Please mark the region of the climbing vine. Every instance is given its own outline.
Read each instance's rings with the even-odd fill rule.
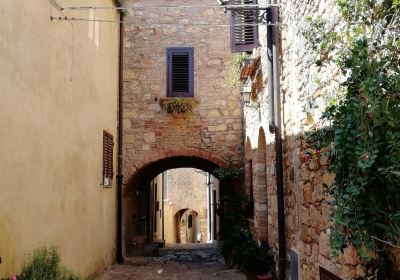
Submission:
[[[227,78],[226,84],[228,88],[233,88],[237,87],[241,85],[241,69],[245,61],[249,61],[251,60],[251,56],[247,54],[243,53],[241,53],[233,55],[230,66],[229,74]]]
[[[322,19],[308,19],[310,28],[303,33],[318,54],[316,64],[322,67],[328,63],[336,63],[345,80],[341,85],[344,95],[334,104],[328,107],[324,115],[326,119],[331,120],[334,133],[334,155],[330,168],[336,174],[335,181],[331,189],[332,198],[331,219],[331,246],[335,254],[350,245],[354,245],[361,257],[368,259],[373,251],[379,251],[386,246],[398,247],[400,238],[400,26],[400,17],[399,0],[338,0],[337,5],[346,26],[334,29],[329,27]]]

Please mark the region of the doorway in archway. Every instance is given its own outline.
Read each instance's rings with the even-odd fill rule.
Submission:
[[[140,249],[150,244],[157,244],[161,247],[165,245],[208,243],[212,243],[216,240],[219,224],[219,218],[217,214],[217,205],[219,201],[219,181],[212,175],[202,170],[193,168],[175,168],[162,172],[145,184],[138,186],[135,196],[132,212],[132,219],[134,230],[132,233],[132,241],[133,251],[140,252]]]

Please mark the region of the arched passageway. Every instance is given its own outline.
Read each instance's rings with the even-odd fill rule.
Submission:
[[[176,243],[185,244],[200,242],[200,238],[198,238],[200,231],[199,218],[199,214],[195,211],[191,209],[181,209],[175,216],[176,228],[177,232],[177,236]]]
[[[169,206],[164,198],[166,194],[164,186],[166,185],[165,178],[166,171],[179,168],[192,168],[203,171],[204,175],[208,174],[203,183],[202,188],[206,188],[206,199],[205,203],[209,203],[207,210],[201,209],[195,211],[188,206],[186,210],[180,214],[180,224],[184,218],[187,228],[190,220],[191,227],[185,230],[184,239],[185,243],[194,243],[199,240],[202,242],[211,242],[216,236],[217,218],[215,212],[219,197],[219,185],[217,177],[215,173],[215,168],[227,168],[229,165],[224,161],[215,157],[208,157],[208,158],[192,156],[172,156],[163,158],[145,164],[135,172],[131,176],[124,189],[123,202],[123,238],[125,255],[136,253],[134,248],[143,248],[146,244],[161,243],[165,243],[167,232],[166,226],[164,226],[164,213],[168,213]],[[176,242],[182,242],[182,227],[176,227]],[[168,208],[164,212],[164,207]],[[206,219],[204,223],[204,216]]]

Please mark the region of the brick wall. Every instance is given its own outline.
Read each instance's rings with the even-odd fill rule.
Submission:
[[[228,19],[221,8],[173,8],[153,8],[130,10],[126,20],[131,23],[124,25],[123,126],[123,168],[125,182],[124,189],[124,238],[127,245],[130,241],[130,237],[134,232],[131,217],[135,215],[135,206],[134,186],[144,179],[148,179],[167,169],[181,167],[192,167],[211,172],[217,167],[228,167],[231,159],[236,166],[243,168],[243,131],[242,124],[243,114],[239,90],[226,87],[230,70],[231,58]],[[194,47],[194,99],[199,102],[192,113],[180,114],[172,114],[162,111],[159,101],[167,96],[167,47]],[[124,3],[129,7],[158,6],[201,5],[197,0],[174,0],[136,1],[130,0]],[[215,0],[205,0],[200,3],[205,6],[216,5]]]
[[[164,8],[159,9],[133,10],[127,19],[132,24],[126,24],[124,32],[124,97],[123,101],[124,127],[124,176],[127,180],[139,169],[150,162],[159,160],[165,157],[191,155],[202,157],[214,162],[219,161],[226,162],[230,156],[237,164],[241,161],[243,152],[242,123],[242,111],[239,91],[226,87],[231,58],[228,19],[222,9],[208,8]],[[169,114],[161,110],[159,103],[161,98],[166,98],[166,48],[181,47],[194,47],[194,97],[199,103],[191,114]],[[151,6],[198,5],[199,1],[174,1],[158,0],[151,2]],[[128,7],[149,5],[147,1],[125,1]],[[215,5],[215,0],[201,1],[205,5]]]

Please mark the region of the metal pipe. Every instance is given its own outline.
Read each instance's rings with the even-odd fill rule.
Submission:
[[[278,34],[278,28],[275,26],[272,27],[273,47],[273,62],[274,96],[274,107],[275,129],[276,162],[276,174],[277,194],[278,228],[279,250],[279,261],[278,265],[279,269],[279,280],[285,280],[286,258],[286,248],[285,225],[284,200],[283,170],[282,140],[281,121],[281,106],[280,83],[280,68],[279,57]],[[272,18],[274,22],[278,21],[278,8],[273,8]],[[273,0],[273,3],[277,3],[277,0]]]
[[[121,11],[119,14],[120,19],[119,30],[119,68],[118,103],[118,159],[117,182],[117,229],[116,252],[116,259],[119,264],[123,263],[124,261],[122,249],[122,186],[123,182],[122,165],[122,153],[123,119],[123,108],[122,104],[123,92],[123,28],[123,19],[124,15]],[[118,5],[121,6],[120,2]]]
[[[209,232],[209,241],[212,241],[213,239],[212,219],[212,205],[211,198],[212,200],[211,187],[211,176],[208,172],[207,174],[207,178],[208,194],[208,208]]]
[[[267,83],[268,91],[268,116],[269,130],[272,134],[275,130],[274,107],[274,87],[273,60],[273,28],[270,24],[267,27],[267,69],[268,85]],[[273,22],[272,16],[271,12],[269,15],[268,13],[268,20],[269,22]],[[271,0],[267,0],[267,4],[271,4]]]
[[[161,205],[162,213],[162,239],[164,242],[165,245],[165,231],[164,226],[165,228],[164,221],[165,217],[164,210],[164,201],[165,197],[164,194],[166,182],[167,181],[166,174],[164,171],[162,174],[162,194]]]

